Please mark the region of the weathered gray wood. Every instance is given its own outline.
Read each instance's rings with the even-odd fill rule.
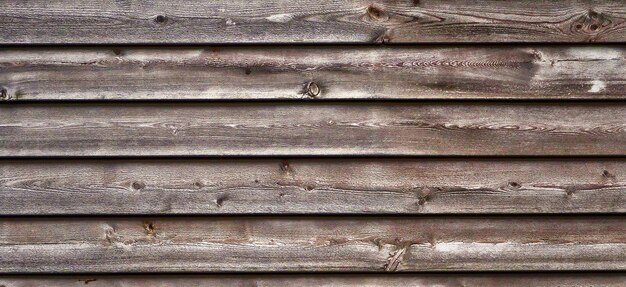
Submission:
[[[407,43],[450,42],[618,42],[626,40],[625,26],[626,8],[623,1],[563,0],[472,1],[454,0],[381,0],[375,1],[357,0],[345,1],[323,0],[273,0],[261,1],[227,0],[205,1],[86,0],[79,3],[66,0],[42,0],[20,1],[3,0],[0,4],[0,44],[71,43],[316,43],[330,42],[351,43]]]
[[[626,270],[626,220],[622,217],[501,217],[481,218],[477,217],[351,218],[347,217],[289,218],[236,218],[136,218],[132,219],[116,218],[41,218],[3,219],[0,228],[0,273],[97,272],[250,272],[297,271],[304,272],[407,271],[560,270]]]
[[[17,48],[0,50],[0,88],[4,90],[4,100],[93,100],[110,99],[133,100],[182,99],[464,99],[582,99],[625,98],[626,80],[625,65],[626,49],[620,46],[570,47],[521,46],[475,47],[445,47],[441,46],[372,48],[368,47],[243,47],[164,48]]]
[[[90,160],[0,161],[0,215],[97,214],[251,214],[318,213],[341,214],[379,213],[398,214],[465,213],[626,213],[626,160],[564,159],[547,160],[501,159],[356,159],[224,160]]]
[[[195,287],[298,287],[307,286],[330,287],[408,287],[461,287],[527,287],[531,286],[538,287],[622,287],[626,281],[626,275],[619,273],[576,273],[554,274],[510,274],[429,274],[411,275],[405,274],[383,275],[370,275],[366,274],[346,275],[327,274],[323,275],[205,275],[178,275],[174,276],[162,275],[138,276],[106,276],[102,275],[86,276],[68,276],[44,277],[40,276],[16,277],[3,276],[0,280],[0,286],[11,287],[32,287],[36,286],[59,287],[73,286],[108,287],[114,286],[119,287],[178,287],[182,286]]]
[[[510,102],[451,102],[321,103],[142,103],[34,103],[0,106],[0,156],[223,156],[352,155],[626,155],[626,102],[534,102],[530,103]]]

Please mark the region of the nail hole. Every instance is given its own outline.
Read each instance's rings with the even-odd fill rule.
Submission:
[[[8,96],[7,97],[8,93],[8,92],[6,88],[1,88],[0,91],[0,99],[6,99]]]
[[[315,97],[319,95],[320,93],[320,89],[318,85],[314,82],[309,82],[307,85],[306,90],[307,88],[307,95],[311,97]]]
[[[157,15],[154,20],[157,23],[162,24],[166,22],[167,21],[167,17],[162,15]]]
[[[252,74],[251,73],[251,69],[247,68],[245,70],[245,74],[248,75]]]

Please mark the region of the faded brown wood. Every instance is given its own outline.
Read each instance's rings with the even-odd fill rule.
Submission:
[[[18,2],[6,0],[0,2],[0,44],[81,43],[326,43],[421,43],[444,42],[620,42],[626,40],[625,26],[626,8],[623,1],[566,0],[517,1],[407,0],[350,1],[312,0],[289,1],[285,0],[252,1],[236,0],[200,1],[89,0],[77,2],[65,0],[36,0]]]
[[[269,156],[326,155],[536,155],[626,155],[626,104],[621,102],[444,102],[326,103],[142,103],[34,103],[0,106],[0,156]]]
[[[225,160],[88,160],[0,161],[0,215],[29,215],[150,214],[304,214],[317,213],[340,214],[384,213],[391,214],[473,213],[477,214],[498,213],[626,213],[626,161],[605,159],[534,159],[355,159]]]
[[[42,277],[38,276],[18,277],[3,276],[0,280],[0,284],[9,287],[32,287],[36,286],[59,287],[73,286],[108,287],[112,286],[121,287],[177,287],[181,286],[198,287],[248,287],[252,286],[265,287],[297,287],[308,286],[331,287],[379,287],[431,287],[435,286],[440,287],[526,287],[530,286],[539,287],[622,287],[626,281],[626,275],[619,273],[576,273],[554,274],[510,274],[431,274],[409,275],[404,274],[384,275],[370,275],[366,274],[350,275],[337,275],[333,274],[315,275],[223,275],[215,276],[182,275],[170,276],[165,275],[135,276],[105,276],[101,275],[83,276]]]
[[[5,100],[100,100],[105,99],[128,100],[229,99],[470,99],[586,99],[625,98],[626,80],[625,66],[626,48],[619,46],[572,46],[548,47],[544,46],[452,47],[443,46],[374,48],[368,47],[245,47],[162,48],[16,48],[0,50],[0,84]]]
[[[462,217],[366,218],[334,217],[302,218],[229,217],[193,218],[41,218],[3,219],[0,228],[0,273],[140,272],[272,272],[276,271],[323,272],[339,271],[350,272],[410,271],[563,270],[626,270],[626,222],[623,217],[562,217]]]

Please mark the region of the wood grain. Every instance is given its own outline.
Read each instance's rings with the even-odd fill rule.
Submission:
[[[243,160],[238,159],[220,160],[52,160],[0,161],[0,215],[172,214],[368,214],[549,213],[626,213],[626,161],[619,159],[537,159],[533,160],[517,159],[329,159]]]
[[[308,286],[331,287],[404,287],[408,286],[417,287],[500,287],[504,286],[513,287],[556,287],[621,287],[626,280],[626,275],[619,273],[581,273],[547,274],[538,273],[523,274],[507,273],[505,274],[426,274],[412,275],[404,274],[384,275],[370,275],[366,274],[346,275],[327,274],[321,275],[215,275],[209,276],[191,275],[110,276],[102,275],[84,276],[30,276],[26,277],[4,276],[0,279],[0,283],[6,287],[32,287],[36,286],[59,287],[73,286],[108,287],[112,286],[119,287],[176,287],[180,286],[197,287],[249,287],[253,286],[262,287],[295,287]]]
[[[137,48],[117,47],[95,48],[13,48],[0,50],[0,87],[4,100],[157,100],[206,99],[215,100],[286,99],[318,100],[331,99],[623,99],[626,86],[625,66],[626,48],[619,46],[475,46],[460,47],[438,46],[408,47],[404,46],[380,47],[337,46],[261,47],[241,46],[237,47],[163,48]]]
[[[552,217],[477,217],[353,218],[347,217],[289,218],[239,217],[185,218],[39,218],[3,219],[0,228],[0,273],[11,273],[157,272],[313,272],[472,271],[601,270],[626,270],[626,222],[623,217]]]
[[[389,102],[372,104],[368,103],[212,103],[92,103],[33,103],[13,105],[0,105],[0,156],[10,157],[37,156],[271,156],[390,155],[399,156],[422,155],[513,155],[517,156],[554,155],[626,155],[626,104],[621,102],[526,102]]]
[[[404,0],[352,1],[310,0],[291,1],[285,0],[251,1],[237,0],[195,1],[87,0],[76,3],[65,0],[35,0],[18,2],[3,0],[0,5],[0,44],[138,43],[405,43],[478,42],[620,42],[626,40],[625,26],[626,8],[621,1],[563,0],[520,1]]]

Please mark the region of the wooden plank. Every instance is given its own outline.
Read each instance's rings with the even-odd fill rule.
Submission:
[[[0,230],[0,273],[169,272],[310,272],[453,271],[626,270],[626,222],[623,217],[518,217],[462,217],[366,218],[334,217],[302,218],[295,217],[269,218],[260,217],[244,218],[233,217],[191,218],[36,218],[2,219]]]
[[[35,0],[19,2],[5,0],[0,3],[0,44],[81,43],[317,43],[422,43],[445,42],[620,42],[626,40],[625,26],[626,8],[621,1],[563,0],[518,1],[408,0],[379,0],[374,2],[363,0],[342,1],[324,0],[274,0],[262,1],[226,0],[207,1],[131,0],[108,1],[104,0],[87,0],[76,3],[66,0]]]
[[[364,286],[373,287],[404,287],[408,286],[417,287],[463,287],[526,287],[530,286],[541,287],[581,287],[622,287],[626,279],[626,275],[619,273],[576,273],[554,274],[537,273],[525,274],[514,273],[502,274],[452,274],[427,274],[411,275],[407,274],[381,275],[360,274],[350,275],[327,274],[321,275],[179,275],[173,276],[161,275],[139,276],[108,276],[104,275],[84,276],[45,276],[12,277],[6,276],[0,279],[0,286],[13,287],[29,287],[36,286],[59,287],[74,286],[105,287],[113,286],[122,287],[176,287],[180,286],[199,287],[233,287],[256,286],[265,287],[274,286],[295,287],[308,286],[331,287],[360,287]]]
[[[0,215],[173,214],[411,214],[472,213],[476,214],[505,213],[626,213],[626,182],[622,174],[626,169],[626,161],[605,159],[456,159],[330,159],[248,160],[233,159],[225,160],[54,160],[0,161]]]
[[[208,156],[389,155],[524,155],[626,155],[626,103],[620,102],[521,102],[465,102],[305,103],[294,104],[290,103],[112,103],[93,102],[84,104],[68,103],[33,103],[13,105],[0,105],[0,156],[9,157],[38,156]]]
[[[589,99],[623,99],[626,86],[625,66],[626,48],[619,46],[547,46],[477,46],[457,47],[435,46],[409,47],[404,46],[386,47],[254,47],[235,47],[167,48],[131,48],[121,47],[99,48],[13,48],[0,51],[0,84],[5,100],[113,100],[248,99]]]

